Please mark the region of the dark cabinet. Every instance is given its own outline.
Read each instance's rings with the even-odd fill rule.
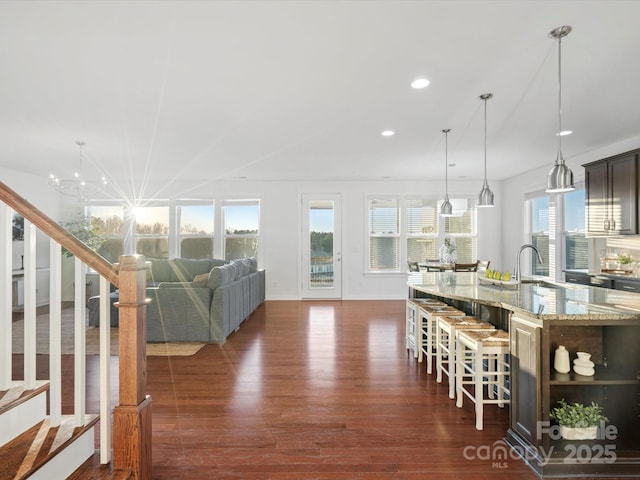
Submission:
[[[567,271],[565,273],[565,280],[567,283],[571,283],[583,285],[589,285],[591,284],[590,280],[591,276],[586,273]]]
[[[615,279],[613,283],[615,290],[622,290],[626,291],[640,293],[640,281],[636,280],[619,279]]]
[[[510,330],[512,403],[510,428],[505,441],[514,448],[529,455],[529,465],[543,478],[573,476],[639,476],[638,463],[640,456],[640,370],[640,320],[562,320],[538,321],[513,315],[511,319]],[[570,403],[577,402],[588,404],[592,401],[599,402],[608,418],[606,435],[602,433],[596,440],[574,442],[561,439],[549,417],[550,412],[562,398]],[[553,367],[554,351],[560,345],[564,345],[574,360],[577,351],[588,351],[595,366],[595,376],[587,377],[572,372],[565,374],[557,373]],[[605,463],[599,453],[605,451],[609,454]],[[579,448],[582,455],[576,458],[575,453]],[[576,470],[576,462],[581,465]]]
[[[634,151],[585,165],[586,223],[587,235],[593,236],[600,235],[621,235],[638,233],[638,197],[637,174],[638,152]]]
[[[538,352],[540,340],[540,328],[523,319],[514,316],[511,320],[510,327],[510,384],[512,395],[512,401],[510,407],[510,420],[511,428],[530,444],[536,444],[537,424],[539,418],[540,392],[538,377],[540,356]]]

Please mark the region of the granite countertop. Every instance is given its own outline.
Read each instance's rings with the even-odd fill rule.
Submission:
[[[532,283],[523,283],[511,288],[501,286],[481,284],[477,273],[451,272],[415,272],[408,275],[408,286],[418,291],[455,300],[468,300],[487,305],[499,307],[542,320],[640,320],[640,294],[558,282],[545,281],[540,284]]]

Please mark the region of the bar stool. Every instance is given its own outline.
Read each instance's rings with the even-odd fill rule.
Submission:
[[[406,321],[405,332],[406,346],[407,350],[413,349],[414,353],[414,358],[419,358],[419,349],[416,345],[416,340],[419,328],[417,324],[419,306],[423,305],[442,306],[447,306],[447,304],[438,300],[430,298],[412,298],[406,300]]]
[[[455,399],[456,377],[456,333],[460,330],[495,330],[494,326],[487,322],[482,321],[474,317],[469,316],[462,318],[439,317],[435,326],[436,352],[436,366],[437,370],[436,381],[441,384],[443,373],[447,375],[449,387],[449,398]]]
[[[509,389],[507,385],[509,377],[509,334],[503,330],[489,331],[467,331],[463,330],[458,332],[457,339],[457,367],[458,371],[456,377],[457,407],[462,407],[464,394],[475,403],[476,429],[483,430],[483,404],[498,404],[499,408],[509,403]],[[487,395],[485,398],[484,389],[485,384],[487,388]],[[468,387],[473,385],[473,391]]]
[[[436,325],[438,318],[444,316],[458,318],[464,317],[465,313],[457,308],[446,305],[444,307],[440,306],[434,306],[430,304],[421,306],[418,310],[418,324],[419,334],[417,338],[418,356],[418,362],[422,362],[422,358],[426,355],[427,359],[427,373],[432,374],[432,360],[436,346],[435,337],[436,339]]]

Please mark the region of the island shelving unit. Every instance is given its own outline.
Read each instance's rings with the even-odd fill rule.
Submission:
[[[510,425],[504,440],[542,478],[567,477],[640,477],[640,294],[564,283],[534,281],[520,284],[511,289],[493,285],[482,285],[474,273],[415,273],[408,276],[409,296],[439,298],[510,332]],[[560,399],[588,404],[594,400],[602,406],[608,421],[595,440],[568,441],[561,439],[549,416],[551,410]],[[594,375],[589,377],[573,373],[561,374],[553,370],[553,356],[558,345],[565,345],[574,360],[577,351],[587,351],[596,365]]]

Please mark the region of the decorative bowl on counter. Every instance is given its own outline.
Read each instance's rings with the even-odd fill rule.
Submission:
[[[486,277],[483,272],[478,272],[478,280],[479,284],[484,285],[490,285],[497,286],[505,288],[510,288],[514,289],[518,288],[520,282],[512,278],[509,280],[500,280],[492,278]]]

